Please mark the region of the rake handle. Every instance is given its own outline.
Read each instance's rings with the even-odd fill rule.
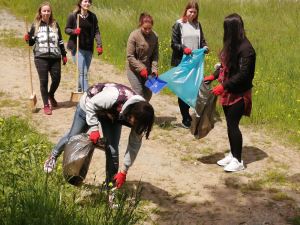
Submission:
[[[79,35],[77,35],[76,44],[76,70],[77,78],[78,82],[80,78],[79,75],[79,62],[78,64],[79,56]],[[79,28],[79,14],[77,14],[77,28]]]

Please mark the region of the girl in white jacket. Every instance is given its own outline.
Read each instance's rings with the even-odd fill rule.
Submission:
[[[128,87],[121,84],[111,83],[100,83],[90,87],[85,94],[81,98],[76,110],[72,126],[70,130],[58,143],[54,148],[49,158],[45,161],[44,169],[46,173],[50,173],[54,168],[58,157],[62,152],[65,145],[72,136],[89,131],[91,140],[96,144],[100,137],[103,136],[108,140],[108,147],[106,150],[106,184],[114,180],[117,187],[120,188],[126,180],[126,175],[129,168],[133,163],[141,146],[143,135],[148,139],[154,122],[154,109],[142,96],[138,95]],[[119,162],[119,151],[118,149],[122,125],[131,127],[131,131],[128,140],[128,144],[124,159],[124,164],[118,174]]]

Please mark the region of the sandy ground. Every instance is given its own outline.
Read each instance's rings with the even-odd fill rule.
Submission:
[[[244,139],[243,158],[247,169],[238,173],[225,173],[222,168],[216,165],[216,161],[222,158],[225,152],[229,150],[225,123],[223,117],[215,124],[215,128],[203,139],[197,140],[185,129],[176,126],[181,120],[176,97],[157,94],[152,97],[151,102],[154,106],[157,118],[150,140],[145,140],[139,154],[127,177],[127,187],[133,187],[140,181],[143,188],[142,200],[147,200],[150,215],[144,224],[197,224],[226,225],[245,224],[249,225],[272,224],[288,224],[287,219],[299,215],[300,199],[300,155],[295,146],[283,145],[284,139],[280,140],[268,135],[269,132],[253,127],[241,127]],[[74,105],[69,102],[71,93],[75,88],[75,65],[69,61],[62,71],[62,80],[56,96],[60,106],[53,111],[53,115],[49,116],[44,115],[42,110],[34,114],[29,111],[27,105],[30,94],[29,81],[29,62],[27,49],[7,48],[2,43],[0,59],[0,116],[17,115],[28,119],[41,132],[46,134],[54,144],[70,127],[75,109]],[[112,66],[103,62],[101,58],[95,57],[90,68],[90,83],[110,81],[128,84],[125,72],[119,71]],[[95,151],[86,182],[92,185],[99,185],[104,179],[105,172],[104,155],[103,151]],[[3,9],[0,13],[0,30],[2,34],[13,31],[18,36],[22,36],[24,29],[24,22],[17,19]],[[40,110],[43,106],[39,90],[39,82],[31,54],[31,62],[33,74],[33,85],[38,101],[37,105]],[[120,162],[127,146],[128,128],[123,128],[120,146]],[[263,189],[257,187],[257,180],[268,180]],[[278,185],[279,176],[284,176],[284,182]]]

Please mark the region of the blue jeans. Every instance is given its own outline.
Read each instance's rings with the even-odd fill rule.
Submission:
[[[121,133],[122,125],[118,123],[114,122],[114,124],[110,119],[106,118],[100,118],[100,122],[102,127],[103,135],[107,140],[108,144],[108,145],[105,151],[106,155],[106,184],[107,184],[113,180],[114,175],[118,172],[119,166],[119,144]]]
[[[88,72],[92,59],[92,51],[90,51],[79,49],[78,60],[78,68],[79,72],[78,85],[78,90],[80,93],[83,89],[84,93],[88,88],[89,87],[88,80]],[[73,62],[76,63],[76,50],[72,52],[72,54]]]
[[[73,122],[70,131],[63,136],[59,141],[52,151],[52,156],[56,157],[57,158],[63,152],[65,144],[67,144],[69,140],[72,136],[77,135],[81,133],[84,133],[88,131],[89,127],[86,122],[86,113],[80,108],[79,104],[78,104],[75,112]]]
[[[106,182],[108,183],[113,180],[114,175],[118,172],[119,166],[119,143],[121,134],[121,130],[122,126],[118,123],[113,123],[110,119],[106,118],[99,118],[102,128],[103,135],[107,140],[108,144],[105,150],[106,158]],[[55,147],[52,151],[52,156],[57,157],[63,152],[65,144],[67,144],[69,140],[72,136],[87,132],[89,127],[86,121],[86,112],[82,110],[78,103],[75,113],[72,125],[70,131],[63,136]]]

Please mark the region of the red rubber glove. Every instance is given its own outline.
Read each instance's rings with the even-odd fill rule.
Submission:
[[[193,52],[192,51],[190,48],[184,48],[184,52],[183,50],[184,54],[189,55]]]
[[[77,28],[73,30],[73,34],[78,35],[80,34],[81,30],[80,28]]]
[[[24,39],[26,42],[29,41],[30,37],[30,35],[28,33],[24,35]]]
[[[97,131],[93,131],[91,132],[89,137],[91,141],[95,144],[96,144],[100,137],[100,133],[99,130],[95,130]]]
[[[103,52],[103,48],[101,47],[97,47],[96,50],[97,48],[98,56],[102,54]]]
[[[214,75],[211,75],[204,77],[204,83],[208,84],[215,79]]]
[[[114,177],[115,183],[116,181],[116,186],[118,189],[122,187],[121,186],[125,183],[126,179],[126,173],[120,172],[118,172]]]
[[[63,65],[66,65],[67,61],[68,61],[67,56],[65,56],[61,59],[63,60]]]
[[[147,79],[148,75],[148,72],[146,68],[142,69],[140,72],[140,76],[146,79]]]
[[[223,85],[220,84],[218,85],[217,86],[213,88],[212,93],[217,96],[217,95],[221,95],[224,91],[224,89]]]

